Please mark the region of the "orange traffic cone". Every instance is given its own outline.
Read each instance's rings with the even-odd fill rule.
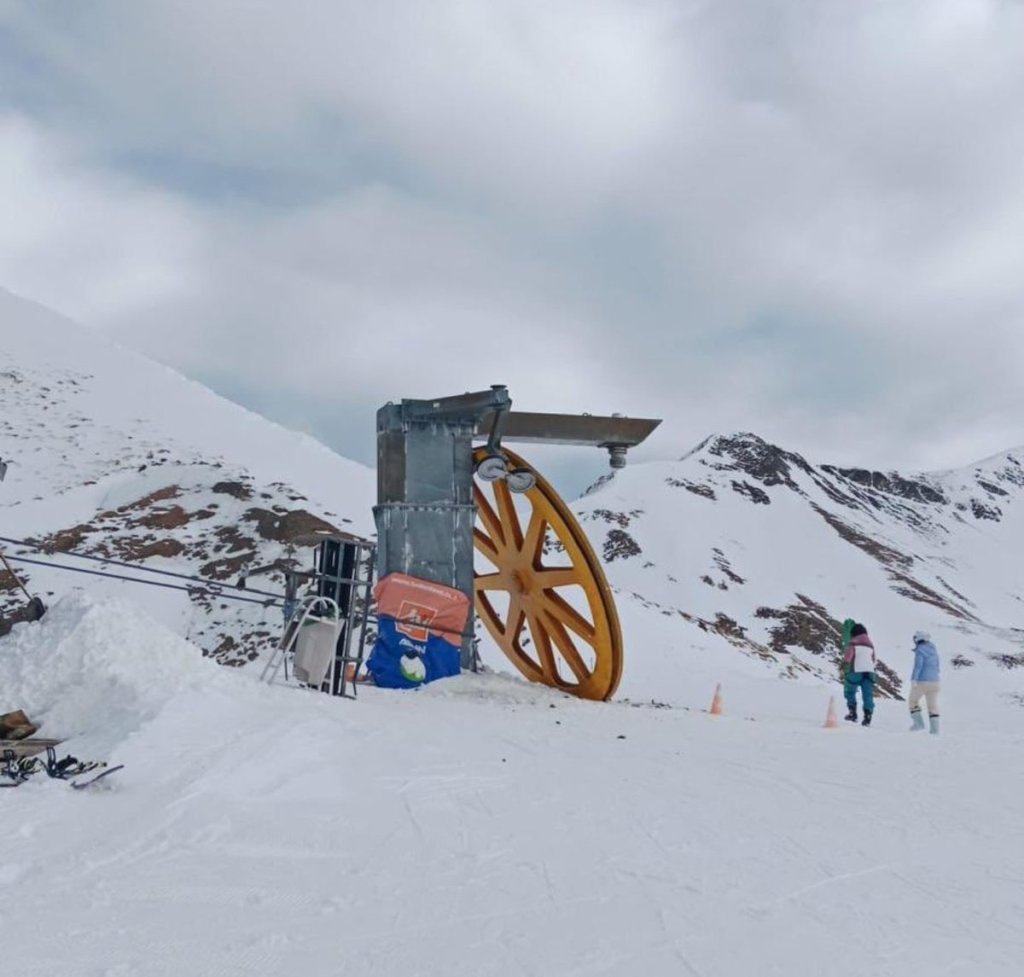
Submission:
[[[710,715],[722,715],[721,683],[717,683],[712,702],[709,711]]]
[[[838,719],[836,709],[835,696],[831,696],[829,703],[826,719],[824,724],[824,728],[829,729],[838,728]]]

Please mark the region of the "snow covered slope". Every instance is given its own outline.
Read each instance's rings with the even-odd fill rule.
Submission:
[[[339,457],[314,439],[285,429],[251,413],[170,370],[108,342],[88,330],[34,304],[0,291],[0,456],[10,461],[7,477],[0,487],[0,537],[44,540],[55,553],[73,551],[145,563],[165,569],[233,581],[244,564],[266,564],[284,555],[289,542],[301,533],[332,525],[364,536],[371,532],[375,481],[371,470]],[[136,587],[131,597],[224,662],[241,663],[254,657],[279,626],[280,612],[237,603],[226,606],[180,592]],[[95,592],[122,592],[125,585],[18,564],[33,588],[48,596],[78,585]],[[0,614],[20,604],[20,596],[7,576],[0,573]],[[268,576],[253,583],[279,592],[281,580]],[[36,555],[1,542],[11,555]]]
[[[0,795],[7,830],[0,837],[4,966],[23,977],[234,975],[510,977],[514,975],[760,977],[901,977],[917,972],[955,977],[1017,977],[1024,951],[1019,726],[959,702],[942,737],[907,734],[904,710],[881,708],[876,727],[822,730],[821,694],[803,683],[733,682],[721,719],[692,710],[578,702],[510,678],[466,675],[407,695],[367,689],[356,703],[258,683],[252,670],[219,670],[132,607],[77,599],[59,603],[41,623],[17,628],[0,654],[0,688],[23,690],[26,706],[51,709],[56,732],[79,731],[65,748],[86,757],[120,739],[110,758],[126,767],[100,787],[78,793],[42,776]],[[123,643],[147,635],[150,663]],[[113,700],[108,716],[90,705]]]
[[[673,674],[722,662],[721,649],[737,649],[786,675],[835,677],[834,661],[843,618],[849,616],[866,623],[883,660],[882,688],[895,695],[908,671],[911,634],[920,627],[932,631],[947,662],[988,672],[994,689],[1013,690],[1017,679],[1006,671],[1024,664],[1024,471],[1024,450],[1015,450],[962,470],[928,475],[902,475],[814,464],[749,434],[710,437],[680,461],[630,466],[598,486],[576,505],[607,565],[631,639],[625,688],[663,673],[666,686],[676,685]]]
[[[287,430],[221,397],[170,369],[109,342],[101,336],[42,307],[0,289],[0,396],[0,430],[15,459],[4,485],[4,499],[61,494],[83,483],[149,464],[194,463],[242,466],[257,483],[272,483],[287,475],[299,489],[335,499],[349,491],[350,482],[363,491],[372,481],[368,469],[340,457],[309,436]],[[55,446],[63,463],[54,464]],[[372,523],[367,513],[362,528]]]
[[[279,625],[279,612],[192,600],[185,594],[26,567],[33,587],[61,595],[43,620],[0,636],[0,711],[21,706],[72,754],[126,765],[100,786],[79,793],[41,775],[0,794],[3,964],[23,977],[353,975],[751,977],[902,977],[914,971],[958,977],[1017,977],[1024,952],[1021,754],[1020,587],[1021,508],[1018,451],[961,472],[906,478],[816,466],[746,435],[711,439],[680,462],[631,466],[577,503],[618,592],[628,655],[619,702],[581,703],[506,675],[461,676],[406,695],[365,688],[355,702],[257,682],[255,669],[219,669],[203,657],[247,662]],[[0,455],[12,463],[0,493],[0,536],[46,538],[54,551],[87,551],[230,580],[241,564],[284,554],[291,534],[324,520],[369,534],[373,474],[41,309],[0,293]],[[872,728],[821,729],[829,698],[838,692],[831,661],[839,621],[849,613],[868,622],[888,663],[890,692],[908,672],[907,634],[924,625],[935,631],[944,660],[943,735],[908,734],[905,704],[880,703]],[[724,682],[724,717],[704,711],[716,682]],[[0,602],[18,597],[0,574]]]

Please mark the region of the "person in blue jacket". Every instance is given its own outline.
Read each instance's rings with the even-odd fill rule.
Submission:
[[[928,633],[918,630],[913,636],[914,646],[914,662],[911,680],[911,688],[908,700],[912,722],[910,731],[919,731],[924,729],[924,722],[920,702],[924,697],[928,711],[930,732],[938,735],[939,729],[938,694],[940,686],[939,677],[939,660],[937,651]]]

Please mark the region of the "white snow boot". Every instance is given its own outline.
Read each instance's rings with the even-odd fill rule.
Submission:
[[[930,716],[929,718],[930,734],[939,734],[939,716],[935,715],[936,716]]]
[[[912,725],[910,729],[911,732],[923,730],[925,728],[924,719],[920,709],[916,709],[911,712]]]

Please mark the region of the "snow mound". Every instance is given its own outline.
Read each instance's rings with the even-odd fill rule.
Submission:
[[[41,726],[40,735],[64,739],[83,737],[89,746],[111,747],[157,715],[165,703],[182,691],[224,682],[226,677],[196,647],[158,623],[132,603],[118,599],[96,600],[78,593],[58,602],[39,623],[17,626],[5,641],[0,663],[0,711],[22,708]]]
[[[574,704],[584,702],[571,697],[566,693],[542,685],[531,683],[508,671],[495,671],[486,666],[478,673],[464,672],[459,675],[434,682],[415,690],[418,695],[477,703],[493,706],[533,706],[546,707],[554,703],[570,701]]]

